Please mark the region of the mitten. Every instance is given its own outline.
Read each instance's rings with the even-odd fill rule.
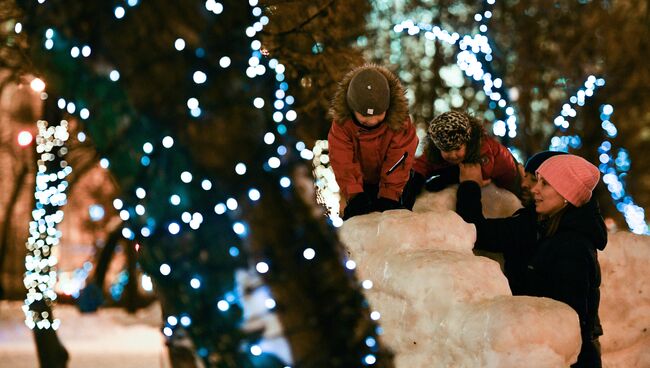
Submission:
[[[376,202],[375,206],[375,210],[381,212],[389,210],[405,208],[397,201],[382,197],[380,197]]]
[[[366,214],[372,211],[370,200],[366,193],[362,192],[352,197],[347,204],[344,210],[343,221],[355,216]]]

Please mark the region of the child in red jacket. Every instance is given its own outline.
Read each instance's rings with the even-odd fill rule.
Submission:
[[[342,80],[333,99],[329,113],[333,120],[328,137],[330,160],[343,201],[342,210],[344,220],[354,216],[376,211],[403,208],[401,201],[402,192],[408,180],[418,142],[414,126],[410,120],[405,92],[397,77],[386,68],[375,65],[364,65],[349,72]]]
[[[416,198],[425,184],[428,190],[435,191],[443,189],[447,186],[459,182],[459,172],[458,163],[480,163],[484,181],[490,180],[498,186],[508,190],[518,195],[520,190],[520,175],[517,169],[516,161],[508,149],[493,138],[488,136],[480,121],[467,113],[456,111],[449,111],[434,118],[429,124],[426,144],[423,154],[415,160],[413,175],[409,182],[404,204],[408,208],[412,208]]]

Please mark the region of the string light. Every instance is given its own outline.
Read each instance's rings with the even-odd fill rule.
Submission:
[[[56,126],[48,126],[47,121],[41,120],[37,122],[38,132],[36,139],[36,152],[40,154],[37,171],[35,196],[36,204],[32,214],[32,220],[29,224],[29,236],[26,243],[27,253],[25,260],[26,272],[24,278],[24,284],[27,290],[27,294],[23,307],[26,325],[31,329],[57,329],[60,324],[60,320],[54,318],[46,311],[40,311],[32,310],[32,305],[36,302],[44,303],[49,306],[56,301],[57,295],[54,289],[57,280],[56,265],[58,260],[53,254],[62,234],[56,227],[63,219],[64,212],[56,208],[65,205],[67,201],[65,191],[68,185],[65,179],[73,170],[63,158],[67,150],[65,143],[69,138],[67,121],[63,120]]]

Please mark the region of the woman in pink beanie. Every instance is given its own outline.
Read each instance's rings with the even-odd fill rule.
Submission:
[[[535,252],[528,265],[529,271],[527,277],[528,295],[549,297],[567,304],[575,310],[579,317],[582,341],[582,346],[577,363],[571,367],[602,367],[598,337],[603,334],[598,315],[600,276],[597,250],[603,250],[607,241],[606,229],[596,201],[592,197],[592,192],[601,177],[599,171],[595,166],[579,156],[569,154],[552,157],[543,162],[536,172],[538,181],[532,189],[538,220],[538,239]]]
[[[482,210],[480,185],[484,183],[480,169],[475,165],[462,167],[458,194],[457,211],[465,221],[476,224],[477,236],[475,248],[504,254],[507,276],[514,295],[525,295],[551,298],[570,305],[579,316],[582,341],[582,346],[577,362],[571,367],[602,367],[598,337],[603,334],[598,315],[600,276],[597,250],[603,250],[607,242],[607,232],[596,201],[592,197],[592,192],[600,178],[598,168],[582,158],[571,154],[553,155],[545,153],[535,159],[531,173],[536,173],[537,179],[531,190],[535,200],[534,209],[527,207],[510,217],[497,219],[485,219]]]

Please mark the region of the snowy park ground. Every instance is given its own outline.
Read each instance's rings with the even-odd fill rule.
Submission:
[[[170,368],[164,338],[159,329],[161,315],[159,306],[155,304],[132,315],[121,309],[100,309],[97,313],[83,314],[73,305],[57,304],[54,310],[55,316],[62,321],[57,334],[70,355],[68,368],[115,368]],[[33,368],[39,366],[32,332],[24,325],[24,315],[21,309],[22,302],[12,301],[0,301],[0,368]]]

